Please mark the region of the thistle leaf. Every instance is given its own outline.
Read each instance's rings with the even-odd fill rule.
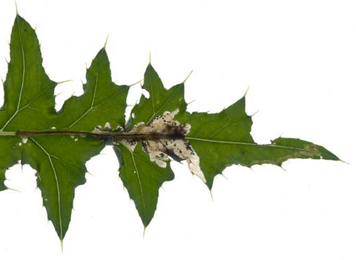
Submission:
[[[260,145],[255,143],[250,133],[252,124],[252,118],[245,113],[245,96],[243,98],[217,114],[199,113],[193,113],[185,118],[191,125],[191,131],[186,137],[200,157],[200,165],[207,181],[208,188],[212,188],[213,184],[213,180],[216,175],[221,174],[224,169],[230,165],[237,164],[248,167],[258,164],[273,164],[281,166],[284,161],[294,158],[304,158],[334,160],[340,160],[336,156],[322,147],[309,142],[297,139],[285,138],[278,138],[272,141],[271,144]]]
[[[191,172],[196,175],[211,189],[215,177],[227,167],[234,164],[250,167],[257,164],[272,164],[281,166],[284,161],[294,158],[309,159],[340,160],[335,155],[321,146],[303,140],[290,138],[277,138],[269,144],[256,144],[251,135],[252,118],[245,112],[245,97],[218,113],[190,113],[186,112],[187,104],[184,98],[184,82],[167,89],[150,63],[145,71],[143,89],[149,93],[149,98],[142,96],[139,103],[133,109],[129,120],[125,123],[126,100],[130,86],[118,86],[112,82],[109,59],[105,47],[99,51],[87,72],[87,82],[84,86],[84,94],[78,97],[74,96],[68,99],[59,113],[54,110],[55,103],[54,90],[56,83],[49,79],[43,67],[39,43],[35,32],[25,20],[17,14],[11,35],[10,52],[11,59],[8,65],[8,74],[4,83],[5,97],[4,107],[0,111],[0,191],[6,189],[6,170],[17,163],[28,164],[37,171],[37,181],[49,219],[53,224],[60,240],[64,239],[69,226],[76,187],[85,183],[86,163],[90,158],[98,154],[107,145],[112,145],[120,163],[119,175],[131,198],[135,204],[144,226],[148,226],[154,216],[157,206],[160,187],[166,182],[174,179],[174,174],[170,166],[171,161],[186,161]]]

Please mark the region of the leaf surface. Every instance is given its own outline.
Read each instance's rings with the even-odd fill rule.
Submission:
[[[125,123],[125,116],[124,112],[126,107],[126,100],[129,88],[128,86],[118,86],[112,82],[111,76],[110,65],[108,57],[105,48],[102,48],[94,59],[90,67],[87,71],[87,82],[84,86],[84,94],[79,97],[74,96],[67,100],[64,105],[59,116],[54,122],[55,127],[58,129],[68,129],[84,131],[85,130],[91,131],[98,125],[104,126],[107,122],[111,124],[112,127],[123,126]]]
[[[56,231],[60,239],[63,240],[68,228],[72,212],[74,196],[74,191],[77,186],[85,183],[85,174],[87,171],[84,163],[97,154],[104,148],[104,143],[94,139],[85,138],[80,138],[76,141],[68,136],[39,136],[37,137],[30,137],[27,143],[23,145],[22,152],[23,152],[22,163],[27,164],[38,171],[37,176],[37,184],[41,191],[43,200],[43,204],[47,210],[48,218],[53,224]]]
[[[0,131],[12,131],[30,129],[34,130],[43,128],[45,129],[49,127],[48,120],[39,122],[36,122],[36,118],[43,113],[47,118],[54,114],[54,97],[53,92],[56,84],[47,77],[42,66],[42,58],[39,49],[39,44],[34,31],[28,23],[19,16],[17,16],[12,30],[10,45],[10,61],[8,65],[8,72],[4,84],[5,100],[4,105],[0,112]],[[19,147],[21,141],[20,137],[4,137],[0,139],[0,147],[2,148],[0,152],[0,190],[6,189],[5,183],[5,170],[17,163],[21,158],[21,153]]]
[[[125,106],[128,86],[119,87],[111,82],[111,74],[105,49],[101,50],[88,70],[88,82],[85,87],[85,94],[80,97],[73,97],[65,103],[63,112],[58,116],[54,108],[54,88],[57,84],[49,79],[42,66],[42,58],[36,34],[29,24],[21,17],[17,16],[13,27],[10,46],[10,60],[7,77],[4,83],[5,93],[5,103],[0,115],[1,132],[11,131],[38,130],[62,129],[69,125],[73,128],[78,127],[82,130],[93,130],[98,122],[110,122],[114,125],[124,122],[124,113],[121,109]],[[20,137],[14,136],[4,136],[0,138],[1,151],[0,156],[0,190],[6,189],[5,182],[5,170],[19,161],[23,164],[30,164],[37,172],[37,183],[42,193],[43,203],[46,208],[49,220],[52,222],[59,237],[62,241],[66,233],[70,221],[74,195],[74,189],[85,182],[86,167],[85,162],[99,153],[105,145],[104,141],[91,137],[85,138],[78,136],[35,136],[27,138],[22,142]],[[111,108],[115,114],[107,113]]]
[[[212,188],[214,178],[227,167],[234,164],[250,167],[256,164],[274,164],[279,166],[290,158],[340,160],[335,155],[321,146],[302,140],[290,138],[277,138],[269,144],[256,144],[251,135],[252,117],[246,114],[244,97],[219,113],[190,113],[186,112],[187,104],[184,98],[184,82],[167,89],[150,63],[145,71],[143,89],[148,92],[149,97],[142,96],[139,103],[133,107],[129,121],[125,122],[126,99],[130,87],[125,85],[120,86],[112,83],[109,59],[104,46],[96,56],[86,74],[87,81],[84,85],[84,94],[78,97],[74,96],[67,100],[58,114],[54,108],[55,103],[54,90],[56,83],[49,79],[42,65],[42,58],[36,33],[24,19],[17,15],[12,31],[10,46],[10,61],[8,65],[8,73],[4,84],[5,102],[0,111],[0,191],[6,189],[6,170],[17,163],[28,164],[37,171],[37,184],[40,189],[49,220],[52,222],[60,240],[64,239],[69,226],[76,187],[85,183],[86,163],[90,158],[98,154],[107,145],[112,145],[120,163],[120,177],[136,207],[143,223],[146,228],[153,218],[157,205],[160,188],[164,182],[174,180],[174,175],[169,163],[173,160],[186,161],[190,170]]]
[[[151,161],[148,155],[142,151],[142,147],[139,145],[132,151],[122,144],[114,150],[118,156],[120,163],[120,177],[129,193],[130,197],[134,202],[145,227],[149,224],[153,217],[157,206],[159,192],[159,188],[162,186],[163,182],[173,180],[174,176],[169,164],[164,169]],[[149,99],[142,95],[140,101],[132,110],[132,124],[143,122],[147,124],[152,121],[155,117],[162,115],[166,111],[172,111],[178,107],[181,113],[185,112],[187,105],[184,98],[184,83],[173,86],[170,90],[165,89],[163,84],[157,73],[150,63],[146,69],[144,76],[144,85],[141,87],[149,93]]]
[[[166,111],[172,111],[178,108],[181,115],[184,111],[185,112],[187,105],[184,98],[184,83],[178,84],[169,89],[165,89],[162,82],[157,73],[154,69],[150,63],[145,71],[144,78],[144,83],[142,87],[145,90],[149,93],[149,99],[142,95],[140,101],[132,110],[132,115],[134,115],[133,124],[141,122],[148,123],[153,120],[157,116],[162,115]]]
[[[157,205],[159,189],[165,181],[170,181],[174,179],[174,175],[169,164],[164,168],[161,167],[151,162],[147,154],[142,149],[141,145],[139,145],[132,151],[121,143],[119,147],[114,147],[115,151],[120,161],[120,177],[128,191],[131,199],[135,202],[136,207],[139,213],[141,219],[145,227],[147,227],[153,218]]]
[[[4,86],[5,100],[3,108],[0,111],[0,131],[12,131],[29,129],[33,130],[46,129],[49,127],[47,120],[37,122],[36,118],[40,115],[44,115],[48,118],[54,114],[54,96],[53,94],[56,83],[50,80],[43,70],[42,63],[42,58],[39,49],[39,44],[35,32],[27,22],[19,16],[17,16],[12,30],[10,45],[10,61],[8,64],[8,71]],[[21,141],[20,137],[4,137],[0,139],[0,145],[1,149],[0,154],[0,190],[6,189],[5,183],[5,170],[17,163],[21,158],[21,153],[18,146]]]
[[[219,113],[214,114],[202,113],[193,113],[185,117],[191,126],[191,132],[185,137],[192,145],[200,158],[200,165],[207,181],[207,185],[212,188],[214,177],[222,172],[226,167],[235,164],[250,167],[257,164],[273,164],[281,166],[284,161],[293,158],[304,158],[334,160],[339,160],[339,158],[321,146],[302,140],[289,138],[278,138],[272,141],[271,144],[261,145],[255,143],[250,133],[252,124],[252,118],[245,113],[245,97],[244,97]]]

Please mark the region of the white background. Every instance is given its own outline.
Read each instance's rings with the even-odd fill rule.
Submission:
[[[356,189],[355,148],[356,26],[356,8],[353,1],[174,1],[78,1],[18,0],[19,12],[37,31],[41,44],[45,70],[54,81],[74,80],[58,86],[57,109],[72,94],[78,95],[82,93],[81,81],[85,81],[85,70],[110,34],[107,46],[114,81],[118,84],[130,84],[141,80],[151,51],[153,65],[167,87],[183,81],[190,71],[195,70],[186,83],[186,101],[194,101],[189,107],[189,111],[219,111],[241,97],[250,85],[247,97],[247,110],[249,114],[259,111],[254,117],[252,133],[257,142],[266,143],[279,136],[301,138],[324,146],[349,163],[305,160],[291,160],[283,164],[283,169],[271,165],[255,166],[251,169],[235,166],[225,169],[224,176],[216,177],[211,199],[209,191],[198,178],[193,178],[185,165],[173,163],[176,179],[164,184],[161,190],[157,212],[143,239],[143,227],[134,206],[118,177],[118,163],[110,147],[87,163],[87,183],[76,190],[75,208],[62,253],[59,241],[42,205],[40,191],[36,188],[34,172],[30,167],[13,166],[7,173],[9,186],[20,191],[5,191],[0,193],[0,259],[240,259],[356,259]],[[15,1],[1,0],[0,5],[0,57],[10,58],[8,42],[15,15]],[[133,106],[140,95],[140,86],[134,86],[128,101]],[[0,59],[0,76],[5,79],[7,68],[5,59]],[[2,103],[3,89],[0,93]]]

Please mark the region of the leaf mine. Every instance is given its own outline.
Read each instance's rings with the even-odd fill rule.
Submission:
[[[59,239],[63,241],[70,224],[76,186],[85,184],[86,162],[92,157],[98,155],[106,145],[112,145],[120,164],[119,175],[132,200],[145,228],[152,222],[157,206],[160,189],[164,183],[174,179],[174,174],[170,166],[171,161],[186,161],[191,172],[205,183],[210,190],[213,186],[214,178],[231,165],[240,165],[248,167],[267,163],[281,166],[284,161],[295,158],[339,161],[338,157],[323,147],[304,140],[292,138],[277,138],[269,144],[257,144],[251,135],[252,119],[245,111],[245,96],[220,112],[213,114],[197,112],[190,113],[186,111],[187,105],[184,97],[185,81],[170,88],[166,89],[157,73],[151,64],[147,66],[142,87],[143,93],[138,104],[134,105],[129,121],[125,122],[126,99],[130,88],[128,85],[117,85],[112,82],[109,57],[104,46],[96,55],[86,73],[86,82],[83,86],[84,92],[82,96],[69,98],[57,114],[55,107],[54,90],[57,83],[50,80],[43,67],[40,46],[34,29],[21,17],[17,15],[12,29],[10,47],[10,60],[4,85],[5,101],[0,111],[0,191],[8,189],[5,184],[7,168],[18,163],[28,164],[37,171],[37,185],[41,191],[42,201]]]
[[[143,140],[141,142],[144,152],[148,153],[151,161],[156,163],[159,166],[165,168],[170,157],[178,161],[187,160],[189,169],[192,173],[197,176],[203,181],[206,182],[204,175],[200,168],[200,159],[190,144],[188,140],[185,140],[185,136],[189,133],[191,127],[188,123],[182,124],[173,118],[179,113],[179,108],[171,112],[168,111],[164,112],[162,116],[158,116],[145,126],[144,123],[139,123],[132,128],[127,134],[139,134],[147,136],[161,136],[163,138]],[[124,144],[132,150],[135,148],[136,141],[131,142],[125,141]]]

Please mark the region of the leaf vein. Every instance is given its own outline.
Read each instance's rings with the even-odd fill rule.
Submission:
[[[20,91],[17,106],[17,108],[13,115],[10,118],[3,126],[0,130],[0,131],[4,130],[7,126],[15,117],[18,113],[20,108],[20,104],[21,102],[24,85],[24,81],[26,73],[26,69],[25,54],[23,46],[21,34],[20,25],[19,19],[17,17],[17,25],[19,36],[20,45],[21,49],[22,63],[22,75]]]
[[[56,169],[55,169],[51,156],[52,156],[51,154],[47,152],[47,150],[38,143],[35,139],[31,138],[29,139],[38,146],[47,156],[49,161],[54,175],[56,186],[57,194],[58,212],[59,217],[60,235],[60,239],[62,242],[63,238],[63,229],[62,225],[61,206],[61,200],[60,187]]]
[[[149,121],[145,123],[147,123],[151,122],[152,119],[160,112],[162,108],[166,106],[166,104],[172,100],[175,95],[176,91],[177,93],[178,88],[176,89],[175,89],[169,97],[168,100],[167,98],[163,105],[161,106],[160,107],[156,112],[155,111],[149,120],[147,120]]]
[[[135,170],[135,173],[137,177],[140,189],[141,195],[144,211],[144,218],[146,221],[146,206],[144,198],[144,194],[142,185],[140,177],[140,174],[138,170],[137,165],[135,160],[134,155],[132,151],[128,149],[131,154],[131,156]]]

